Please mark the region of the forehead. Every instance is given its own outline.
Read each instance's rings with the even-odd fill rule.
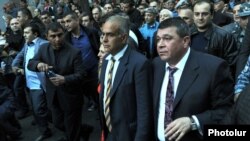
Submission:
[[[96,8],[95,7],[92,11],[92,13],[99,13],[99,10]]]
[[[179,16],[191,16],[192,14],[192,10],[188,9],[180,9],[178,13]]]
[[[190,13],[194,12],[190,9],[180,9],[178,13],[184,14],[186,13]]]
[[[210,5],[207,3],[198,3],[200,4],[196,4],[194,7],[194,12],[210,12]]]
[[[164,10],[160,12],[160,15],[169,15],[169,12]]]
[[[30,32],[31,31],[31,27],[25,27],[24,30],[24,32]]]
[[[176,29],[177,31],[177,28],[173,26],[165,28],[161,29],[158,29],[157,33],[157,37],[172,36],[176,36],[177,34]]]
[[[105,6],[105,8],[112,7],[111,4],[105,4],[104,8]]]
[[[71,15],[68,15],[63,18],[65,20],[72,20],[73,19]]]
[[[48,30],[48,31],[47,35],[50,36],[55,36],[61,34],[63,34],[63,30],[60,28],[59,27],[56,31]]]
[[[239,10],[240,8],[240,4],[239,4],[233,7],[235,8],[232,9],[236,10]]]
[[[83,16],[82,19],[84,20],[88,20],[89,18],[88,14],[87,16]]]
[[[15,23],[19,23],[18,19],[14,18],[12,20],[11,18],[10,24]]]
[[[118,29],[118,24],[114,22],[112,22],[108,21],[104,23],[102,27],[102,32],[105,33],[113,33],[117,31]]]

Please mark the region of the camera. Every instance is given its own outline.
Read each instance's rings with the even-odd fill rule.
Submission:
[[[49,77],[56,77],[56,75],[52,70],[48,70],[47,75]]]

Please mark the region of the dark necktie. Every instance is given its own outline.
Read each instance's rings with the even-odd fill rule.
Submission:
[[[173,109],[174,95],[174,79],[173,75],[177,70],[177,68],[174,68],[168,67],[169,73],[169,78],[168,83],[166,96],[165,107],[165,113],[164,124],[164,128],[165,130],[167,126],[172,120],[172,116],[171,118]]]
[[[110,94],[112,86],[112,77],[114,76],[112,76],[115,60],[112,56],[111,60],[111,64],[108,72],[107,87],[106,95],[105,104],[105,109],[104,113],[106,122],[106,124],[110,132],[111,132],[112,129],[110,115]]]

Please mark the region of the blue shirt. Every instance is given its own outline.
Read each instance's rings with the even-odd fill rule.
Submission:
[[[36,43],[38,38],[37,38],[32,41],[34,43],[31,45],[27,45],[29,44],[25,43],[25,47],[27,47],[27,50],[26,55],[24,59],[25,59],[25,70],[26,84],[28,88],[32,90],[37,89],[41,89],[41,83],[39,79],[37,73],[39,72],[34,72],[29,70],[27,67],[29,60],[33,58],[35,54],[35,48],[37,48],[38,44]]]
[[[154,48],[153,43],[153,38],[154,34],[157,30],[159,25],[159,22],[156,22],[152,25],[150,25],[146,23],[147,24],[143,24],[141,28],[139,29],[145,40],[149,41],[150,45],[149,47],[150,54],[152,54],[154,49],[152,48]]]
[[[90,41],[86,33],[82,30],[80,32],[80,36],[78,37],[74,37],[72,34],[71,40],[72,38],[72,43],[73,47],[79,48],[80,49],[82,54],[83,64],[86,69],[87,72],[91,72],[93,69],[97,69],[97,67],[98,61],[96,56],[91,46]]]

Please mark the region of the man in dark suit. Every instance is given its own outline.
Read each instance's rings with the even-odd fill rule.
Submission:
[[[48,26],[47,33],[47,38],[50,43],[49,45],[44,47],[38,51],[34,58],[30,60],[28,65],[28,69],[35,71],[46,72],[46,90],[48,103],[48,107],[51,108],[52,114],[52,119],[54,124],[56,128],[66,131],[66,137],[71,141],[80,141],[81,117],[83,97],[81,90],[81,86],[79,85],[83,78],[85,74],[84,68],[82,64],[81,54],[80,50],[74,48],[68,44],[64,42],[64,31],[62,26],[58,23],[53,23]]]
[[[185,21],[179,18],[172,18],[164,21],[159,25],[156,38],[159,57],[153,60],[153,69],[154,73],[153,80],[153,95],[155,123],[156,138],[161,141],[170,140],[190,140],[194,141],[201,140],[203,126],[207,124],[217,124],[223,117],[233,103],[233,81],[231,77],[228,65],[225,61],[214,56],[197,52],[189,48],[190,40],[190,35],[188,26]],[[175,73],[171,71],[175,69]]]
[[[150,130],[152,129],[151,125],[152,121],[151,114],[152,110],[150,95],[149,71],[150,67],[148,60],[144,56],[127,45],[127,41],[129,34],[129,21],[121,16],[115,15],[108,18],[102,27],[102,42],[105,49],[109,54],[104,58],[100,80],[101,84],[100,101],[100,110],[102,127],[105,133],[105,137],[107,141],[149,141],[152,133]]]

